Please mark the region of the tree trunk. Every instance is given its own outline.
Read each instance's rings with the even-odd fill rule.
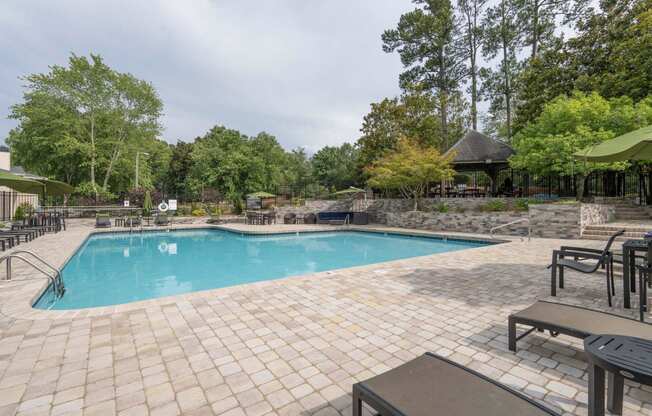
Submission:
[[[540,34],[539,27],[539,4],[538,0],[533,0],[532,21],[532,40],[531,57],[532,59],[536,57],[538,53],[538,47]]]
[[[471,116],[472,126],[473,130],[477,130],[477,71],[475,59],[475,53],[474,51],[471,57]]]
[[[507,136],[508,141],[511,141],[511,96],[510,73],[508,65],[508,45],[505,10],[505,4],[504,0],[501,2],[502,26],[501,30],[502,38],[503,60],[504,93],[505,99],[506,122]]]
[[[113,167],[115,163],[119,156],[120,152],[118,148],[116,148],[113,153],[109,163],[109,165],[106,172],[103,183],[103,191],[107,191],[108,182],[112,173]]]
[[[448,94],[447,85],[441,85],[439,89],[440,110],[441,124],[442,138],[444,147],[444,151],[448,150],[449,145],[448,140],[448,119],[447,121]],[[443,64],[444,61],[443,50],[440,50],[439,56],[440,60],[439,75],[439,79],[442,84],[446,78],[446,69]]]
[[[447,111],[448,102],[447,101],[447,92],[443,91],[440,91],[440,109],[441,125],[443,145],[444,146],[443,151],[447,151],[449,147]]]
[[[95,164],[96,160],[95,149],[95,123],[94,116],[91,116],[91,133],[90,137],[91,143],[91,158],[90,175],[91,183],[93,187],[96,202],[98,199],[98,192],[96,187],[95,174]]]

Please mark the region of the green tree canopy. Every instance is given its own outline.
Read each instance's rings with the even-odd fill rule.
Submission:
[[[404,198],[411,198],[414,202],[414,210],[418,210],[418,203],[429,183],[436,182],[454,177],[454,172],[451,166],[451,161],[454,155],[442,156],[437,149],[420,145],[416,140],[405,138],[400,138],[395,151],[386,154],[366,169],[369,186],[379,189],[394,189],[399,191]]]
[[[117,72],[106,65],[100,56],[91,54],[89,58],[72,54],[66,66],[51,66],[48,73],[28,75],[22,79],[27,83],[22,103],[12,106],[10,117],[18,120],[19,125],[10,132],[7,142],[11,149],[15,162],[36,173],[78,185],[88,182],[97,195],[99,181],[103,190],[124,191],[129,184],[125,177],[131,174],[136,151],[153,151],[163,161],[166,146],[156,140],[161,130],[159,121],[163,105],[152,85],[129,74]],[[150,173],[145,169],[143,174],[147,177]],[[161,163],[159,167],[164,168],[166,163]]]
[[[652,97],[635,104],[631,99],[624,97],[607,100],[596,93],[586,94],[578,92],[570,97],[561,96],[546,104],[540,116],[524,128],[514,137],[513,144],[516,153],[509,161],[513,168],[526,170],[531,173],[545,175],[560,175],[585,174],[594,169],[610,167],[615,168],[622,168],[626,165],[585,164],[574,160],[573,153],[586,147],[642,127],[652,123]]]
[[[561,94],[569,95],[578,90],[588,93],[595,91],[605,98],[626,96],[638,101],[652,94],[652,11],[652,0],[602,0],[599,8],[592,9],[576,21],[576,35],[567,40],[557,39],[539,53],[535,59],[531,59],[519,77],[518,88],[519,105],[517,109],[516,129],[520,129],[539,115],[545,104]]]
[[[330,146],[324,147],[314,154],[311,160],[313,171],[313,176],[324,186],[330,189],[334,188],[339,190],[358,184],[356,172],[358,151],[350,143],[345,143],[338,147]]]
[[[440,136],[445,150],[453,143],[448,126],[451,95],[459,91],[460,82],[469,74],[466,67],[466,54],[460,52],[460,25],[450,0],[412,0],[419,7],[402,15],[395,29],[385,31],[382,36],[384,50],[389,53],[397,51],[406,70],[400,76],[401,86],[406,89],[413,85],[420,85],[436,94],[440,123]]]

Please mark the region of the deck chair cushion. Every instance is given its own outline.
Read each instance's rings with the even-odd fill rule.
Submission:
[[[607,334],[629,336],[634,336],[646,339],[652,339],[652,325],[632,319],[608,313],[575,306],[543,301],[538,301],[527,308],[513,314],[509,316],[509,324],[510,340],[515,336],[515,324],[521,324],[526,325],[544,330],[548,330],[579,338],[585,338],[594,334]]]
[[[525,416],[548,416],[557,414],[522,394],[515,391],[476,372],[442,357],[429,353],[425,354],[389,371],[365,381],[354,385],[354,400],[357,393],[361,399],[369,404],[380,403],[394,415],[427,416],[469,416],[473,415],[494,416],[516,415]]]

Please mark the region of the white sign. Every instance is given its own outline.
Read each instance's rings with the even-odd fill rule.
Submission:
[[[172,199],[168,200],[168,209],[172,211],[176,211],[177,209],[177,200],[175,199]]]
[[[130,205],[130,201],[128,200],[124,200],[123,203],[124,207],[129,207]]]

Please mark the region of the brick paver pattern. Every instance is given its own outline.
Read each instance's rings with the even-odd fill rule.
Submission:
[[[72,311],[37,311],[28,306],[46,283],[24,265],[14,264],[16,275],[12,281],[0,281],[0,415],[259,415],[350,415],[352,384],[383,372],[428,351],[441,354],[515,388],[566,415],[585,415],[587,398],[586,363],[579,339],[535,333],[520,341],[517,355],[507,350],[507,315],[549,295],[549,264],[551,250],[563,243],[559,240],[533,239],[529,242],[518,240],[493,246],[170,297],[114,307]],[[554,300],[622,313],[620,280],[616,282],[619,291],[615,307],[607,308],[604,275],[566,274],[566,286]],[[67,231],[44,236],[20,248],[33,250],[59,267],[93,230],[89,222],[72,221]],[[625,415],[652,415],[652,388],[626,383]],[[239,227],[250,230],[302,230],[302,226],[281,226]],[[603,243],[583,241],[570,243],[598,247]]]

